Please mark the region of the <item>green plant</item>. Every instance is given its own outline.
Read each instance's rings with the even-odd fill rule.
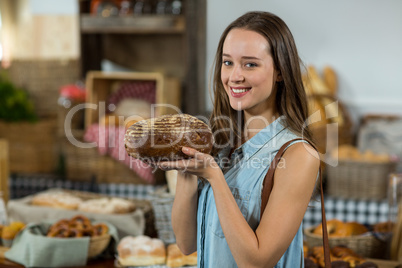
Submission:
[[[18,121],[28,121],[33,122],[38,119],[34,109],[34,105],[29,98],[27,92],[21,88],[17,88],[14,84],[9,81],[4,73],[0,73],[0,120],[9,121],[9,122]]]

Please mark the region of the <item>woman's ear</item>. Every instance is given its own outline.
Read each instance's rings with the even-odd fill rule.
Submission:
[[[280,82],[283,81],[283,78],[281,74],[279,73],[276,78],[276,82]]]

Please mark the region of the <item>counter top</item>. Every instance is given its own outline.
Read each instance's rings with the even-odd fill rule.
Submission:
[[[111,268],[115,267],[113,258],[108,260],[104,260],[92,261],[88,262],[88,264],[84,266],[77,266],[73,268]],[[0,258],[0,268],[23,268],[25,267],[21,265],[3,258]]]

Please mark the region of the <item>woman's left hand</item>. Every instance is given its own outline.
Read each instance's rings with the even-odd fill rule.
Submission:
[[[204,178],[208,180],[212,178],[215,172],[222,172],[215,160],[211,155],[202,153],[192,148],[187,147],[183,147],[182,150],[183,153],[191,157],[190,159],[186,159],[175,161],[167,161],[158,163],[158,167],[163,170],[168,170],[175,169],[182,172],[192,174]]]

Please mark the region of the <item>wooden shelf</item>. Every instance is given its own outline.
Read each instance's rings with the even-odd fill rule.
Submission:
[[[82,33],[97,33],[120,34],[181,34],[185,32],[185,20],[184,16],[162,15],[148,15],[136,16],[114,17],[105,18],[103,17],[86,14],[82,14],[80,17],[80,25]]]

